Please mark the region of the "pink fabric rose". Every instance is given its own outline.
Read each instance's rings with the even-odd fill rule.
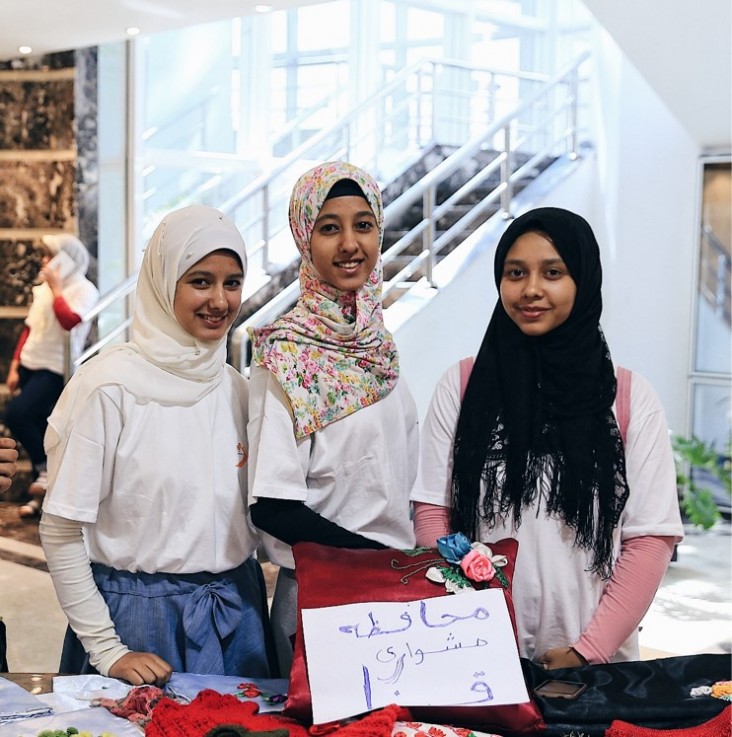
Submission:
[[[473,549],[465,555],[460,562],[460,566],[467,578],[476,581],[489,581],[494,578],[496,572],[492,561],[485,555],[474,549]]]

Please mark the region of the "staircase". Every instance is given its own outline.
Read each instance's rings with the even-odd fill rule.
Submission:
[[[471,233],[498,212],[508,218],[515,196],[559,156],[577,158],[581,136],[583,76],[590,55],[584,54],[552,76],[505,72],[441,60],[425,60],[398,73],[378,92],[345,115],[331,128],[318,132],[281,159],[267,172],[218,207],[237,223],[248,246],[249,266],[240,321],[231,333],[230,362],[241,371],[247,369],[249,357],[247,327],[266,324],[291,307],[297,301],[299,257],[286,224],[287,200],[297,176],[317,162],[343,158],[373,173],[382,188],[385,203],[384,304],[389,307],[421,282],[432,283],[432,269]],[[136,277],[135,273],[104,296],[86,319],[94,322],[100,338],[80,356],[69,358],[66,375],[105,345],[127,338]],[[461,105],[467,116],[460,120],[441,96],[456,94],[455,86],[463,99],[467,89],[476,92],[469,105]],[[505,90],[522,90],[521,99],[511,98]],[[441,109],[451,114],[443,120],[436,112]]]

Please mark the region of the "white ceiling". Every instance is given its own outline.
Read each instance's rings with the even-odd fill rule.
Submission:
[[[732,3],[728,0],[703,0],[697,3],[686,0],[625,0],[613,2],[602,0],[584,0],[585,4],[609,33],[631,62],[645,78],[672,113],[701,146],[729,149],[732,138]]]
[[[275,10],[312,4],[319,0],[192,0],[0,0],[0,59],[5,60],[19,57],[18,47],[26,44],[34,50],[32,56],[124,40],[127,27],[136,26],[145,35],[166,30],[255,13],[256,5],[267,4]]]
[[[684,0],[625,0],[611,3],[606,0],[584,0],[587,5],[679,120],[702,146],[729,145],[732,137],[730,118],[732,107],[731,3],[727,0],[706,0],[699,2]],[[0,0],[0,59],[17,58],[19,45],[31,45],[34,55],[85,47],[125,39],[128,26],[138,27],[144,35],[181,27],[254,13],[259,3],[254,0]],[[277,9],[314,4],[323,0],[259,0]],[[479,0],[450,0],[452,5],[468,5]],[[429,0],[437,6],[446,1]]]

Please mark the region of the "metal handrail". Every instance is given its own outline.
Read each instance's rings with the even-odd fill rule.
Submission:
[[[411,257],[409,263],[383,285],[382,296],[386,297],[422,266],[428,282],[434,286],[432,275],[439,250],[484,212],[496,200],[500,200],[503,217],[510,216],[513,183],[545,156],[560,142],[567,141],[569,157],[576,158],[578,139],[576,129],[579,79],[577,70],[591,55],[587,52],[547,79],[542,88],[530,96],[513,111],[496,121],[484,131],[467,142],[408,189],[385,208],[384,230],[386,230],[415,204],[423,200],[423,217],[412,229],[386,250],[382,258],[384,265],[391,263],[420,237],[424,244],[421,252]],[[566,103],[569,108],[571,123],[556,137],[529,158],[524,164],[512,171],[510,164],[512,157],[530,137],[531,130],[515,141],[511,142],[511,127],[528,111],[557,87],[567,83],[569,87]],[[249,346],[248,329],[269,323],[295,302],[299,294],[299,282],[293,282],[274,299],[248,318],[233,331],[231,346],[231,362],[239,371],[246,371]],[[500,132],[504,133],[504,150],[440,205],[435,204],[437,188],[466,163],[471,160]],[[494,189],[438,238],[434,238],[437,223],[450,209],[453,204],[472,192],[498,169],[501,173],[500,181]],[[535,126],[551,123],[558,113],[553,111]]]
[[[253,209],[256,214],[245,226],[245,240],[256,244],[256,252],[261,253],[264,272],[270,272],[269,243],[283,228],[272,229],[269,215],[271,208],[279,206],[280,202],[273,197],[274,181],[292,171],[293,178],[301,173],[302,161],[347,158],[377,174],[377,161],[355,161],[352,151],[364,140],[355,138],[353,131],[359,121],[367,118],[370,112],[381,111],[381,107],[395,93],[400,93],[400,104],[405,110],[410,99],[415,99],[418,108],[423,107],[421,100],[424,95],[435,95],[435,84],[428,86],[429,92],[422,89],[421,82],[413,92],[407,92],[409,80],[415,76],[420,79],[429,73],[435,78],[437,70],[453,69],[491,75],[491,81],[488,86],[493,96],[498,86],[495,81],[497,77],[506,77],[524,82],[543,83],[550,79],[547,74],[513,72],[491,67],[470,65],[462,61],[426,58],[419,61],[399,71],[391,81],[343,115],[336,124],[313,135],[272,167],[222,204],[219,209],[236,220],[235,211],[248,203],[255,203]],[[434,121],[432,119],[430,137],[418,134],[421,145],[425,146],[434,140]],[[261,237],[249,235],[248,228],[258,224],[262,231]],[[339,141],[324,156],[321,147],[330,140]],[[286,211],[286,201],[289,191],[282,199],[282,211]],[[374,159],[378,157],[379,145],[374,145]],[[393,120],[398,118],[398,111],[392,111]],[[373,133],[376,138],[381,138],[380,130]],[[492,96],[488,103],[495,105]],[[345,146],[340,142],[345,139]]]
[[[265,266],[268,262],[270,197],[272,181],[311,156],[323,142],[346,134],[346,146],[335,149],[332,158],[349,157],[350,127],[362,114],[376,110],[393,92],[403,89],[410,76],[439,68],[453,68],[492,74],[491,86],[495,86],[495,76],[504,75],[518,80],[541,83],[541,88],[530,95],[510,112],[492,122],[385,208],[385,228],[389,227],[408,209],[421,200],[423,205],[423,219],[384,253],[384,264],[392,262],[418,238],[422,239],[423,249],[395,276],[385,283],[383,294],[387,295],[422,267],[430,284],[437,253],[463,227],[478,217],[497,198],[505,215],[509,215],[514,182],[534,163],[539,160],[560,141],[566,142],[571,156],[577,156],[578,69],[591,55],[586,52],[553,76],[527,73],[516,73],[485,67],[477,67],[458,61],[438,59],[422,60],[402,70],[386,85],[354,108],[333,126],[314,135],[271,168],[221,205],[219,209],[231,216],[238,207],[255,198],[262,198],[264,234],[249,251],[262,250]],[[436,223],[459,197],[457,193],[441,204],[436,206],[436,188],[480,151],[488,147],[499,134],[503,134],[503,149],[497,157],[460,188],[460,197],[474,190],[498,168],[501,173],[499,185],[445,233],[435,240]],[[539,123],[520,137],[512,136],[512,131],[527,112],[560,85],[569,85],[569,92],[564,104],[569,109],[570,119],[565,129],[519,168],[511,171],[516,152],[539,127]],[[242,370],[246,361],[242,358],[248,349],[246,328],[268,323],[295,301],[299,293],[299,284],[294,281],[232,332],[232,363]],[[136,275],[131,275],[125,282],[104,296],[86,320],[92,320],[109,305],[133,293]],[[99,348],[99,344],[91,347],[68,367],[70,371]],[[551,110],[542,122],[549,126],[558,113]],[[429,143],[420,133],[416,134],[422,144]]]
[[[91,345],[78,356],[73,355],[72,348],[72,332],[82,325],[89,325],[101,315],[106,309],[133,294],[135,290],[137,281],[137,272],[101,296],[97,303],[87,314],[83,316],[80,323],[65,335],[64,358],[64,375],[66,382],[74,372],[83,362],[96,353],[118,336],[126,331],[131,324],[132,318],[128,315],[109,333]]]

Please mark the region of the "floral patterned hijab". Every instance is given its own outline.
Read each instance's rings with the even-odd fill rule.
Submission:
[[[383,207],[379,186],[368,173],[348,163],[336,161],[319,165],[302,175],[294,186],[290,201],[289,217],[290,227],[302,259],[299,276],[301,295],[296,306],[272,324],[260,329],[250,329],[253,351],[253,365],[266,367],[277,379],[290,401],[296,438],[303,438],[333,422],[374,403],[388,395],[398,382],[399,370],[397,350],[391,335],[385,328],[381,304],[382,266],[380,256],[365,284],[357,291],[342,291],[323,281],[312,263],[310,241],[317,217],[332,187],[341,180],[351,180],[359,186],[376,218],[381,242],[383,235]]]

